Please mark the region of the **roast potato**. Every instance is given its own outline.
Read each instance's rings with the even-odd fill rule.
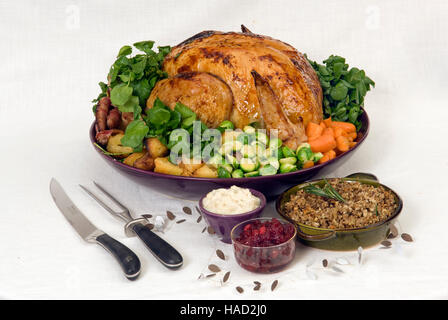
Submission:
[[[133,166],[139,169],[150,171],[154,169],[155,165],[155,162],[148,152],[144,154],[144,156],[138,159],[134,162]]]
[[[114,155],[115,157],[120,158],[125,157],[133,152],[133,148],[121,145],[121,139],[122,139],[124,135],[123,133],[119,133],[113,136],[112,136],[108,139],[107,146],[106,148],[108,152],[116,154],[120,154],[118,155]]]
[[[205,164],[204,164],[194,172],[193,176],[197,177],[206,178],[218,178],[218,174],[216,169],[212,168]]]
[[[176,175],[181,176],[184,170],[179,166],[173,164],[169,161],[168,157],[160,157],[155,159],[155,165],[154,172],[162,173],[165,174]]]
[[[158,138],[154,137],[146,139],[146,147],[148,151],[150,156],[154,159],[168,155],[168,149]]]
[[[134,166],[135,161],[143,157],[146,153],[144,152],[135,152],[126,157],[123,161],[123,163],[128,165],[130,166]]]

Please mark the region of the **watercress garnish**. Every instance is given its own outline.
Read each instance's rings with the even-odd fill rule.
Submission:
[[[349,69],[349,65],[345,63],[345,58],[339,56],[331,55],[329,58],[323,61],[324,65],[319,64],[314,61],[308,60],[318,75],[323,91],[323,109],[325,117],[330,117],[336,121],[352,122],[359,131],[361,123],[358,119],[362,112],[361,108],[364,103],[364,98],[367,92],[375,85],[374,81],[367,76],[364,71],[354,67]]]

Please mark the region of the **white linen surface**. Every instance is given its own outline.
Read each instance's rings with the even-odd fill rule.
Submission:
[[[0,298],[125,299],[225,299],[386,298],[448,298],[448,250],[445,230],[448,226],[446,203],[448,170],[447,126],[448,108],[446,100],[448,43],[448,3],[444,1],[354,1],[237,1],[142,1],[2,1],[0,5],[0,126],[1,130],[0,185],[1,212],[0,235]],[[350,65],[363,68],[378,86],[367,94],[366,105],[371,120],[370,135],[358,152],[331,176],[340,176],[359,171],[375,173],[383,182],[399,192],[405,204],[399,223],[402,230],[411,234],[416,241],[410,244],[398,239],[391,250],[365,249],[363,265],[356,265],[356,253],[334,253],[298,246],[296,259],[286,272],[263,277],[244,271],[235,264],[230,247],[201,232],[204,225],[195,223],[197,216],[189,217],[181,212],[182,205],[195,206],[194,202],[176,200],[159,194],[156,190],[134,184],[124,174],[119,174],[100,159],[89,143],[88,129],[93,119],[90,101],[98,95],[98,81],[104,81],[109,68],[121,46],[143,40],[155,40],[157,45],[176,44],[202,30],[238,31],[242,23],[254,32],[271,36],[289,43],[315,60],[321,61],[331,54],[344,55]],[[173,272],[160,265],[137,239],[125,237],[122,226],[79,189],[78,183],[89,184],[92,179],[104,183],[137,214],[148,212],[163,214],[167,208],[188,220],[182,224],[172,224],[163,236],[183,253],[185,260],[184,268]],[[127,281],[112,258],[101,248],[83,242],[58,211],[49,194],[48,185],[51,177],[56,177],[79,207],[95,224],[133,249],[140,256],[143,267],[141,278],[134,282]],[[214,278],[196,280],[211,260],[232,273],[229,282],[221,288],[219,275]],[[353,264],[339,266],[345,273],[323,270],[320,260],[346,256]],[[218,261],[213,257],[216,247],[230,254],[227,261]],[[264,285],[260,292],[252,292],[252,280],[261,280]],[[279,279],[279,285],[273,293],[268,288],[274,279]],[[238,294],[234,288],[238,284],[246,289],[244,294]],[[276,215],[271,203],[264,215]]]

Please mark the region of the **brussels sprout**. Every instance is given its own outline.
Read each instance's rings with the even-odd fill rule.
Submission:
[[[269,139],[267,135],[263,132],[259,130],[257,130],[255,134],[257,141],[258,141],[264,144],[264,145],[268,145],[269,141]]]
[[[228,163],[224,163],[224,164],[220,166],[224,168],[231,173],[233,171],[233,167],[232,165]]]
[[[249,145],[243,145],[240,151],[243,157],[247,158],[251,158],[255,156],[256,154],[254,148]]]
[[[323,157],[323,154],[320,152],[316,153],[315,154],[314,152],[312,161],[317,162]]]
[[[252,172],[248,172],[243,175],[246,177],[255,177],[260,175],[259,171],[250,171]]]
[[[253,141],[251,144],[251,146],[254,150],[255,153],[257,157],[261,158],[262,157],[266,157],[266,146],[262,143],[257,141]]]
[[[303,147],[298,150],[297,155],[298,160],[303,163],[305,162],[313,159],[313,153],[309,147]]]
[[[249,125],[247,127],[246,125],[243,129],[244,132],[251,135],[255,134],[256,130],[255,128]]]
[[[256,159],[246,158],[242,158],[240,162],[240,167],[243,171],[248,172],[254,171],[258,169],[259,165],[259,163]]]
[[[293,150],[286,146],[283,146],[281,149],[284,157],[295,157],[295,152]]]
[[[279,160],[275,157],[269,157],[268,160],[269,164],[278,170],[280,166]]]
[[[309,143],[302,143],[301,146],[300,144],[296,150],[296,154],[298,153],[301,148],[310,148],[310,147]]]
[[[237,169],[239,166],[237,158],[230,154],[226,154],[225,156],[226,162],[233,166],[233,168]]]
[[[293,165],[296,164],[297,160],[297,158],[295,157],[286,157],[288,158],[283,158],[279,160],[279,162],[281,165],[284,164],[289,164]]]
[[[229,120],[225,120],[219,125],[217,129],[221,132],[224,132],[226,130],[233,130],[235,128],[234,124],[230,121]]]
[[[217,172],[218,170],[218,177],[221,178],[229,178],[231,177],[231,173],[223,166],[219,166]]]
[[[294,166],[296,165],[285,163],[287,164],[282,164],[280,167],[280,173],[286,173],[290,172],[295,171],[297,170],[297,166]]]
[[[207,163],[208,164],[213,167],[216,168],[218,168],[218,166],[224,164],[224,160],[222,156],[220,154],[216,154],[208,160]]]
[[[255,136],[247,133],[243,133],[238,135],[237,140],[238,141],[244,145],[248,145],[255,141]]]
[[[282,140],[278,139],[279,138],[274,138],[270,140],[269,144],[269,148],[277,149],[281,147],[282,145]]]
[[[275,175],[277,172],[277,168],[273,167],[273,166],[269,164],[265,166],[264,166],[258,170],[261,176]]]
[[[233,179],[234,178],[240,178],[244,177],[244,172],[240,169],[236,169],[238,170],[234,170],[231,175]]]

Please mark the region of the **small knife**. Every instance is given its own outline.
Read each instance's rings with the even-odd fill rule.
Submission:
[[[141,266],[140,261],[136,254],[127,247],[93,225],[81,212],[69,198],[59,183],[52,177],[50,184],[50,192],[58,208],[72,226],[78,233],[82,239],[90,243],[96,243],[100,245],[114,256],[114,257],[120,265],[127,279],[134,280],[139,276]]]

